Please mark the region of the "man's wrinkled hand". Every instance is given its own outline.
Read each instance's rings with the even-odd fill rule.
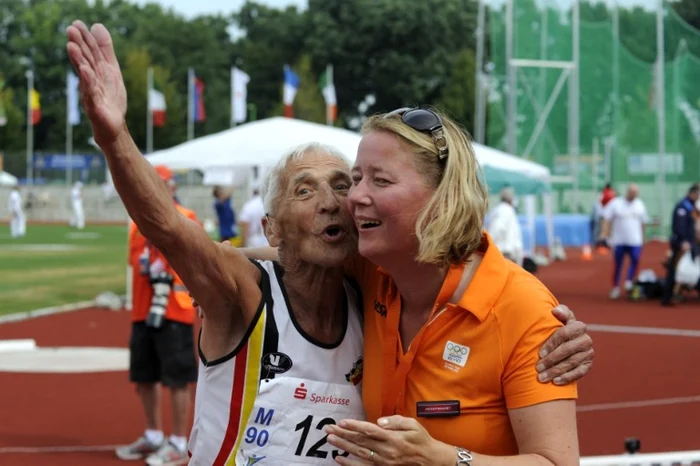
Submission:
[[[127,106],[127,95],[120,68],[115,54],[111,36],[107,29],[101,24],[94,24],[90,30],[82,21],[74,21],[66,30],[68,41],[66,48],[68,56],[79,78],[79,85],[82,104],[91,123],[95,140],[101,147],[114,141],[125,128],[125,118]]]
[[[538,380],[543,383],[552,382],[556,385],[564,385],[582,378],[591,370],[594,356],[593,341],[588,333],[586,326],[583,322],[576,320],[574,313],[566,305],[559,305],[552,311],[556,318],[565,325],[559,328],[545,343],[539,351],[540,359],[537,364]]]

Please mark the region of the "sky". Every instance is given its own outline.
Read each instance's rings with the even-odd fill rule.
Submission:
[[[130,0],[131,2],[143,5],[147,3],[158,3],[166,7],[171,7],[178,12],[189,18],[202,14],[222,13],[227,14],[238,11],[245,0]],[[658,2],[658,0],[603,0],[612,5],[614,2],[623,7],[627,7],[640,5],[649,8],[653,8]],[[276,7],[283,8],[289,5],[296,5],[304,9],[307,4],[307,0],[257,0],[261,3]],[[486,0],[487,4],[500,4],[506,0]],[[561,3],[565,5],[570,4],[572,0],[548,0]],[[405,0],[408,1],[421,1],[419,0]]]
[[[158,3],[167,8],[172,8],[177,12],[182,14],[188,18],[192,18],[198,15],[219,13],[228,14],[238,11],[245,2],[245,0],[129,0],[133,3],[143,5],[149,3]],[[294,5],[305,8],[307,4],[307,0],[256,0],[260,3],[274,7],[283,8],[290,5]]]

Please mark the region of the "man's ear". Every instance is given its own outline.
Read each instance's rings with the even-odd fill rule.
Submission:
[[[271,247],[278,247],[281,243],[281,238],[279,234],[275,219],[269,216],[270,215],[265,215],[261,220],[264,233]]]

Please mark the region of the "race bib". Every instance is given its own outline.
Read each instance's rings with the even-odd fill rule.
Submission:
[[[366,420],[361,398],[361,385],[339,384],[306,380],[292,377],[280,377],[262,382],[258,395],[236,454],[236,466],[267,465],[281,465],[335,464],[334,459],[338,456],[348,456],[348,453],[337,449],[326,442],[325,426],[346,419]]]

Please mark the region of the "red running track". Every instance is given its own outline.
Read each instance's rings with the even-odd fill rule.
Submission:
[[[580,384],[578,423],[582,455],[618,454],[622,452],[624,437],[635,436],[641,439],[643,452],[700,449],[700,441],[694,421],[700,418],[700,337],[598,331],[594,326],[590,333],[594,337],[596,354],[594,369]],[[115,465],[124,463],[115,458],[109,446],[133,441],[142,431],[141,407],[125,372],[81,374],[21,374],[0,372],[0,385],[3,395],[0,399],[0,464],[9,466],[68,465]],[[700,307],[698,301],[688,302],[671,309],[660,307],[657,302],[610,301],[607,297],[610,287],[611,256],[595,255],[592,261],[582,261],[577,251],[570,251],[568,260],[542,269],[538,274],[540,279],[587,324],[694,330],[700,335]],[[97,310],[84,310],[0,325],[0,339],[17,338],[34,338],[39,346],[95,346],[128,347],[129,313]],[[664,250],[662,244],[651,244],[643,253],[642,268],[654,268],[660,274]],[[70,453],[45,451],[57,447],[96,447],[103,450]],[[165,398],[163,411],[166,431],[170,422]],[[19,447],[35,449],[32,453],[7,453]]]

